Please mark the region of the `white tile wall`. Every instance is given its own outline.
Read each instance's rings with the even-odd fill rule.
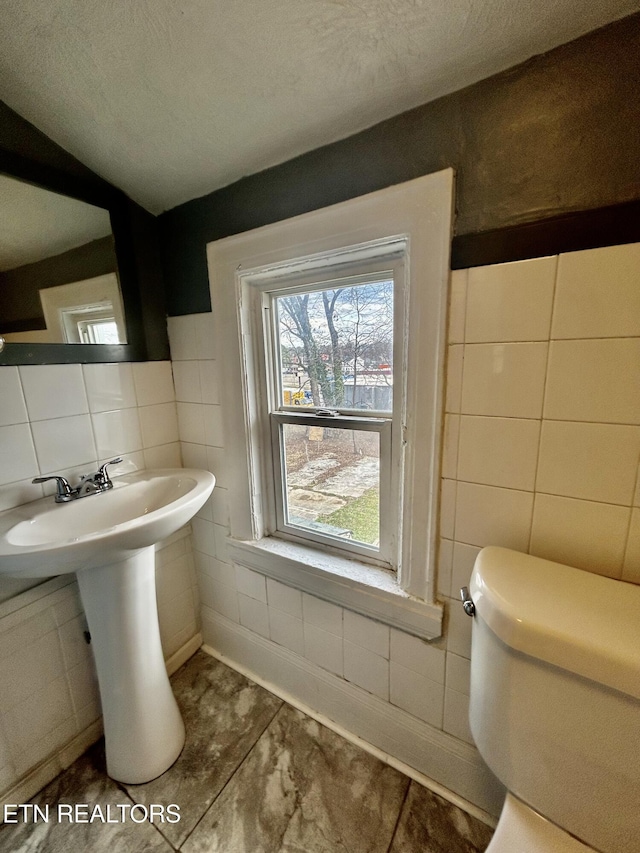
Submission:
[[[146,364],[53,365],[0,368],[0,511],[43,496],[43,486],[30,484],[33,477],[53,472],[73,477],[118,454],[126,457],[120,471],[141,467],[181,466],[181,457],[170,361]],[[27,619],[33,604],[14,611],[2,609],[0,617],[0,793],[12,787],[34,767],[63,748],[101,716],[92,656],[84,638],[85,622],[75,583],[37,601],[37,613]],[[172,655],[198,632],[200,623],[198,590],[190,540],[185,533],[177,535],[157,551],[157,589],[162,642],[166,658]]]
[[[457,448],[445,445],[442,520],[442,536],[454,540],[450,594],[456,600],[458,587],[467,581],[478,546],[501,544],[617,578],[640,580],[640,540],[631,514],[638,488],[640,445],[640,243],[475,269],[457,277],[451,303],[447,411],[450,417],[460,416]]]
[[[3,510],[43,495],[42,487],[27,487],[33,477],[54,473],[70,476],[79,474],[116,455],[126,455],[128,466],[151,467],[150,461],[163,464],[180,464],[178,428],[170,361],[137,364],[45,365],[0,368],[0,505]]]
[[[632,246],[455,272],[452,281],[446,387],[446,424],[444,442],[438,587],[447,604],[446,637],[430,644],[269,579],[265,580],[230,564],[222,542],[228,530],[227,493],[233,477],[226,469],[218,391],[220,379],[212,343],[215,339],[211,314],[170,318],[169,327],[176,384],[184,464],[208,467],[218,477],[213,499],[194,525],[197,571],[203,605],[242,625],[459,739],[472,742],[467,720],[471,621],[459,605],[458,589],[468,581],[478,550],[488,544],[501,544],[640,583],[640,339],[637,327],[639,279],[638,247]],[[597,270],[586,285],[588,305],[576,306],[576,288],[591,268]],[[583,312],[574,323],[572,310]]]

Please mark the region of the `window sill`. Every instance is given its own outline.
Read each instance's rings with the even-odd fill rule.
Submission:
[[[229,554],[233,561],[295,588],[413,635],[430,640],[442,635],[443,605],[428,602],[411,596],[400,587],[393,573],[353,560],[327,553],[315,548],[270,537],[254,541],[228,540]]]

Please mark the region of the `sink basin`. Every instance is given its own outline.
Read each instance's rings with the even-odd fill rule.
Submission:
[[[145,470],[115,478],[113,490],[63,504],[55,504],[52,496],[0,513],[0,573],[18,577],[47,577],[98,566],[124,559],[137,549],[156,544],[183,526],[203,506],[216,480],[210,472],[191,469]]]
[[[107,771],[112,778],[125,783],[144,783],[162,774],[179,756],[185,741],[184,725],[167,676],[159,632],[155,580],[155,544],[179,529],[197,513],[211,493],[216,480],[210,472],[191,469],[161,469],[142,471],[115,478],[112,490],[57,505],[52,496],[0,513],[0,573],[14,577],[42,577],[76,572],[97,670],[104,723]]]

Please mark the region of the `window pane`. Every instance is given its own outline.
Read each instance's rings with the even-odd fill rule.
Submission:
[[[284,424],[282,430],[284,465],[284,514],[286,523],[314,532],[379,547],[380,440],[377,432],[358,430]]]
[[[280,351],[280,405],[365,410],[392,412],[393,378],[393,280],[384,280],[276,297],[278,347]]]

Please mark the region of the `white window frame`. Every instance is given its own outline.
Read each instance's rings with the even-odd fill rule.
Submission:
[[[274,299],[291,291],[297,293],[340,287],[389,278],[394,280],[394,363],[401,366],[405,359],[405,267],[403,258],[405,243],[401,240],[368,247],[368,261],[363,263],[363,248],[357,246],[355,263],[350,263],[345,255],[335,267],[324,267],[329,258],[303,259],[307,268],[311,261],[319,262],[319,271],[310,275],[308,269],[299,277],[292,277],[290,264],[286,264],[281,280],[277,276],[277,267],[271,270],[274,276],[270,283],[262,280],[254,285],[251,271],[242,272],[241,278],[247,285],[248,298],[254,301],[253,314],[256,338],[260,336],[262,323],[265,339],[265,359],[257,364],[257,375],[266,379],[261,388],[260,409],[270,411],[268,418],[272,452],[271,459],[266,459],[265,479],[271,492],[265,495],[267,514],[266,533],[295,539],[305,539],[335,551],[351,553],[372,564],[396,570],[398,566],[397,544],[401,539],[398,524],[399,485],[402,466],[402,429],[405,395],[401,372],[398,382],[394,382],[393,412],[372,412],[346,408],[337,410],[337,417],[321,417],[312,410],[283,406],[278,398],[279,378],[274,374],[279,372],[280,354],[276,345],[277,332],[271,306]],[[380,443],[380,548],[376,549],[364,544],[335,539],[287,524],[284,508],[285,477],[279,426],[285,423],[296,423],[304,425],[378,432]]]
[[[209,244],[208,255],[212,304],[217,331],[218,362],[223,371],[222,407],[225,424],[225,448],[229,469],[230,553],[233,560],[303,590],[428,639],[441,634],[442,608],[436,597],[436,567],[444,358],[453,196],[453,173],[449,169],[327,208]],[[401,539],[398,576],[364,561],[345,558],[303,541],[289,542],[274,536],[272,459],[268,413],[263,322],[256,319],[256,303],[262,312],[261,292],[307,275],[313,277],[379,261],[384,254],[401,253],[406,269],[407,293],[407,345],[404,376],[405,400],[402,429],[403,464],[398,485]]]

